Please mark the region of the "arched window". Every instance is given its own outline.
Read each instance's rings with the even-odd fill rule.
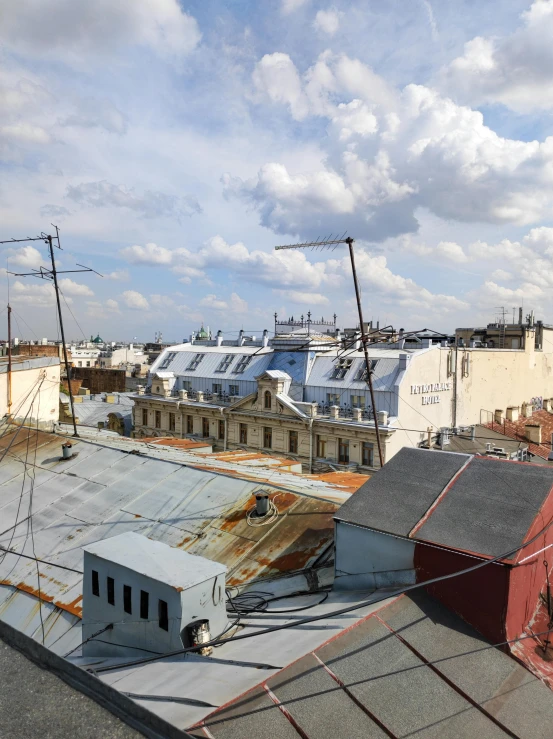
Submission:
[[[271,392],[267,389],[264,394],[264,408],[267,409],[271,409],[272,403],[272,399]]]

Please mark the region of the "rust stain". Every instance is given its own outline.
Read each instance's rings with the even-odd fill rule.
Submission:
[[[1,580],[0,584],[14,587],[18,590],[26,593],[44,602],[49,603],[80,618],[82,617],[82,606],[77,605],[82,599],[82,594],[69,603],[65,603],[54,599],[55,598],[41,591],[39,595],[39,590],[22,582],[15,584],[7,580]]]
[[[181,548],[188,544],[192,541],[193,541],[198,537],[192,536],[185,536],[180,542],[176,544],[176,548]]]
[[[180,439],[172,437],[149,437],[134,440],[144,443],[173,447],[185,450],[190,449],[204,448],[211,445],[206,442],[199,442],[188,439]]]
[[[142,517],[138,514],[134,514],[134,517],[136,518],[140,518]]]

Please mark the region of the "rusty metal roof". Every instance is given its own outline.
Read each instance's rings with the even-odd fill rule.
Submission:
[[[51,434],[22,431],[13,444],[11,435],[0,439],[0,450],[12,444],[0,467],[0,546],[77,570],[82,569],[82,546],[132,530],[150,538],[224,564],[228,569],[228,583],[235,585],[309,567],[333,542],[333,518],[341,499],[349,495],[326,481],[305,479],[290,473],[277,473],[279,487],[270,483],[271,472],[265,469],[256,477],[241,474],[241,468],[222,471],[194,468],[177,461],[179,452],[168,448],[169,460],[154,457],[153,452],[163,452],[162,447],[135,443],[129,449],[122,438],[107,437],[102,443],[74,439],[72,459],[61,461],[61,437]],[[73,616],[81,617],[81,574],[40,564],[38,575],[35,561],[0,552],[0,616],[9,620],[20,620],[9,608],[17,600],[17,610],[25,608],[13,591],[39,597],[44,602]],[[253,492],[266,489],[280,512],[275,523],[254,529],[246,523],[246,513],[253,505]],[[29,504],[33,476],[32,520],[34,537],[34,553],[30,535]],[[282,489],[283,480],[293,482],[293,488]],[[34,465],[25,473],[25,456]],[[308,494],[302,495],[302,485]]]

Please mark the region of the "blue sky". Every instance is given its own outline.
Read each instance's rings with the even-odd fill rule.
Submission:
[[[155,330],[178,342],[202,323],[228,334],[272,328],[273,313],[332,315],[344,326],[355,322],[350,268],[344,251],[274,252],[274,245],[346,231],[355,237],[366,316],[409,329],[427,326],[442,330],[493,320],[498,308],[523,305],[551,323],[553,235],[553,139],[550,132],[553,94],[553,0],[494,2],[431,0],[354,2],[303,0],[241,1],[111,0],[19,0],[4,7],[0,35],[0,220],[3,237],[23,237],[59,225],[62,237],[62,269],[84,261],[106,276],[68,275],[61,288],[78,325],[67,313],[67,331],[74,339],[98,331],[106,338],[152,340]],[[52,289],[38,280],[11,278],[10,297],[24,338],[57,334]],[[3,250],[11,271],[27,271],[45,262],[45,249],[41,243]],[[7,278],[2,275],[2,303],[7,299]]]

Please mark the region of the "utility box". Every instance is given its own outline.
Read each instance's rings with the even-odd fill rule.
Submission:
[[[196,633],[193,624],[208,621],[211,638],[216,638],[226,627],[225,583],[226,567],[203,557],[195,556],[131,531],[120,535],[85,546],[83,586],[82,633],[83,644],[82,653],[87,656],[140,656],[141,649],[145,653],[163,653],[192,645],[190,634]],[[92,636],[113,624],[102,633]]]

